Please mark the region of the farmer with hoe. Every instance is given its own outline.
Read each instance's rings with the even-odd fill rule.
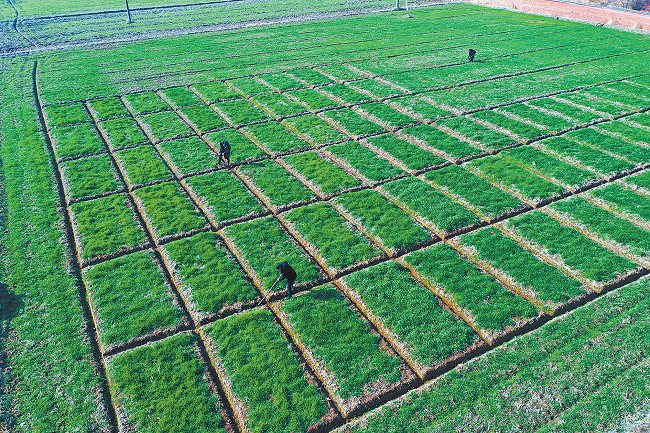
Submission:
[[[287,278],[287,283],[286,285],[288,293],[288,298],[292,297],[292,292],[293,284],[297,276],[296,272],[285,260],[284,262],[277,264],[276,268],[281,274],[277,281]]]
[[[476,52],[474,49],[469,49],[468,60],[468,61],[473,63]]]
[[[221,140],[223,141],[219,142],[220,150],[219,155],[218,164],[221,164],[223,157],[224,164],[230,165],[230,155],[231,147],[228,141],[226,140]]]

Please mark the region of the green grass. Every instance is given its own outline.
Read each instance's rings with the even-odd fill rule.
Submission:
[[[170,106],[151,90],[147,92],[135,93],[124,95],[123,98],[130,107],[134,114],[139,115],[159,111],[168,110]]]
[[[138,147],[121,150],[116,153],[116,158],[121,161],[131,185],[139,185],[154,181],[171,179],[172,175],[167,166],[151,146],[143,145]]]
[[[471,312],[480,328],[490,330],[496,330],[517,324],[517,320],[531,318],[537,314],[536,309],[523,299],[513,294],[500,285],[495,279],[481,271],[462,257],[450,246],[443,244],[438,244],[425,250],[412,253],[405,257],[406,261],[417,269],[427,282],[439,286],[447,293],[453,296],[454,301]]]
[[[269,94],[264,94],[255,96],[251,99],[265,108],[276,118],[302,113],[307,111],[305,107],[300,104],[289,99],[286,96],[274,93]]]
[[[349,85],[359,89],[364,90],[372,94],[376,98],[381,98],[396,95],[402,94],[403,92],[373,79],[366,79],[350,83]]]
[[[398,111],[383,103],[377,102],[373,102],[360,105],[356,107],[368,114],[376,117],[389,126],[394,128],[401,127],[415,123],[416,120],[399,111]]]
[[[206,105],[197,105],[193,106],[183,107],[181,110],[182,114],[186,116],[189,121],[194,127],[197,130],[203,133],[214,130],[226,127],[228,126],[227,122],[225,121],[216,113]]]
[[[408,168],[412,170],[419,170],[428,167],[442,164],[446,162],[445,159],[435,156],[431,153],[405,140],[399,138],[391,134],[384,134],[379,136],[368,138],[367,141],[372,145],[374,145],[403,163]]]
[[[521,117],[521,118],[535,123],[550,131],[556,132],[566,128],[571,127],[573,123],[561,117],[543,112],[523,103],[516,104],[498,108],[499,110],[508,113]]]
[[[283,120],[283,123],[292,129],[297,131],[314,145],[319,146],[348,139],[347,135],[337,130],[324,120],[314,114],[310,114]]]
[[[598,128],[617,134],[619,134],[624,138],[630,141],[647,144],[650,139],[650,132],[646,130],[629,125],[620,121],[613,121],[604,123],[598,125]],[[627,119],[634,120],[628,117]]]
[[[43,109],[48,127],[49,128],[65,126],[89,121],[90,119],[86,110],[83,104],[78,102],[73,102],[69,103],[65,103],[49,105]]]
[[[111,149],[116,150],[128,146],[140,144],[147,142],[147,139],[139,127],[136,121],[128,116],[104,121],[99,123],[98,126],[104,131],[108,138],[108,144]]]
[[[562,114],[573,119],[578,123],[586,123],[599,118],[600,116],[590,112],[581,109],[572,105],[549,98],[543,98],[541,99],[537,99],[527,102],[528,105],[541,108]]]
[[[650,174],[646,171],[640,173],[633,176],[626,177],[625,180],[633,185],[647,189],[650,189]]]
[[[324,203],[318,203],[292,210],[286,214],[285,218],[294,224],[304,238],[318,249],[319,254],[323,257],[330,268],[340,270],[375,257],[381,254],[380,250],[361,234],[357,231],[329,205]]]
[[[161,90],[161,92],[166,98],[170,100],[175,107],[184,107],[202,103],[201,99],[193,92],[187,88],[183,87],[172,87]]]
[[[401,174],[404,172],[370,150],[353,141],[327,147],[327,150],[345,161],[364,176],[372,181],[378,181],[388,179]]]
[[[222,140],[227,140],[231,146],[231,163],[236,163],[259,158],[266,155],[266,153],[245,136],[236,129],[227,129],[211,133],[206,135],[205,139],[212,145],[213,149],[219,149],[219,142]]]
[[[209,169],[214,167],[218,160],[213,152],[202,140],[197,137],[189,137],[189,138],[173,140],[160,143],[159,146],[161,150],[168,158],[180,171],[183,175],[190,173]]]
[[[262,212],[264,209],[255,198],[252,193],[231,174],[225,171],[221,171],[192,177],[186,181],[205,203],[208,209],[214,216],[217,221],[220,222],[231,220],[258,212]]]
[[[399,358],[391,356],[380,350],[380,337],[370,332],[369,324],[363,321],[360,316],[351,309],[349,304],[339,292],[330,286],[324,286],[299,296],[283,301],[282,308],[287,314],[296,336],[313,351],[314,355],[334,375],[340,396],[345,399],[363,394],[364,387],[381,380],[390,384],[400,380]]]
[[[252,179],[256,185],[260,188],[269,199],[272,205],[279,206],[303,201],[311,199],[314,195],[310,190],[305,187],[295,178],[288,172],[274,162],[267,160],[242,166],[239,170],[244,174]]]
[[[504,128],[522,139],[533,139],[545,133],[543,131],[535,127],[511,118],[495,111],[486,110],[471,115],[472,118],[479,119],[488,122],[493,125]]]
[[[418,126],[406,128],[402,130],[403,133],[422,141],[431,148],[437,149],[445,153],[453,158],[462,158],[481,153],[481,150],[446,133],[430,125],[418,125]]]
[[[306,88],[287,92],[287,94],[294,98],[298,99],[300,101],[310,109],[315,111],[330,107],[335,107],[339,105],[339,103],[319,93],[315,90],[310,88]]]
[[[302,83],[286,75],[286,74],[277,73],[275,74],[267,74],[258,76],[257,78],[261,79],[280,91],[285,91],[298,88],[303,87]]]
[[[158,331],[162,331],[179,325],[183,315],[179,309],[172,304],[172,294],[161,272],[154,262],[152,252],[138,252],[133,254],[115,259],[84,269],[83,277],[89,292],[92,306],[98,317],[98,330],[100,341],[104,349],[115,344],[124,343],[134,338]]]
[[[583,93],[585,90],[581,90],[583,91],[561,94],[558,97],[603,113],[615,116],[621,115],[630,112],[632,107],[624,107],[613,104],[596,98],[590,97]],[[590,88],[585,91],[589,92],[592,89]]]
[[[307,382],[303,370],[297,357],[291,350],[279,327],[273,321],[273,316],[268,310],[259,309],[217,321],[206,329],[207,335],[215,342],[217,354],[222,361],[227,374],[232,383],[232,391],[246,403],[247,427],[253,433],[265,432],[274,433],[304,431],[311,425],[319,421],[328,411],[323,397],[316,386]]]
[[[559,255],[566,265],[580,272],[584,276],[598,282],[605,282],[616,278],[637,267],[634,263],[609,251],[572,229],[562,225],[556,221],[538,211],[534,211],[509,220],[507,225],[516,230],[525,237],[547,249],[550,255]]]
[[[241,99],[236,100],[229,100],[215,103],[214,106],[220,111],[224,113],[230,123],[236,126],[239,125],[243,125],[254,122],[269,119],[270,117],[260,109],[247,100]]]
[[[287,72],[297,78],[306,82],[310,85],[317,85],[324,84],[332,82],[332,80],[326,76],[310,68],[303,68],[299,69],[294,69]]]
[[[193,133],[186,123],[182,121],[180,117],[175,112],[161,112],[142,116],[141,118],[145,129],[153,138],[157,142],[167,139],[176,138]]]
[[[357,104],[363,102],[372,100],[371,97],[352,89],[344,84],[336,83],[338,84],[327,85],[320,88],[321,90],[326,92],[336,97],[341,100],[346,104]]]
[[[285,152],[298,149],[310,148],[310,145],[299,137],[286,129],[282,124],[274,122],[267,122],[249,126],[242,130],[251,135],[259,142],[273,152]]]
[[[345,282],[360,294],[364,302],[391,332],[395,334],[400,341],[406,344],[413,357],[422,364],[429,365],[442,362],[454,353],[462,351],[478,337],[468,325],[457,319],[440,306],[440,300],[429,290],[420,286],[403,266],[390,261],[362,270],[344,278]]]
[[[336,198],[336,202],[345,208],[353,217],[357,219],[374,235],[381,239],[387,248],[392,249],[410,248],[420,242],[426,241],[430,236],[428,232],[416,223],[402,210],[372,190],[363,190],[342,195]]]
[[[247,281],[245,275],[232,256],[221,246],[217,235],[213,233],[200,233],[192,237],[172,242],[164,246],[174,264],[174,272],[179,275],[182,285],[182,289],[188,293],[190,301],[198,311],[205,313],[218,313],[222,307],[236,305],[252,301],[257,295],[255,287]]]
[[[166,182],[164,183],[150,186],[138,189],[135,194],[142,200],[145,209],[146,215],[150,220],[156,235],[161,238],[169,235],[180,234],[204,227],[207,222],[203,217],[195,208],[190,200],[176,183],[172,182]]]
[[[622,156],[638,165],[646,164],[650,158],[650,149],[629,143],[619,138],[604,134],[598,132],[592,128],[586,128],[564,134],[568,138],[607,151],[611,152],[616,155]],[[647,138],[650,134],[646,134]]]
[[[227,84],[231,85],[237,88],[245,95],[249,96],[258,94],[263,93],[267,93],[271,91],[269,87],[257,81],[251,77],[243,77],[241,78],[237,78],[227,81]]]
[[[110,159],[107,155],[100,155],[61,163],[61,167],[64,177],[67,181],[66,185],[69,199],[77,199],[94,195],[115,191],[121,188],[122,186],[112,165]]]
[[[166,431],[199,433],[208,432],[225,432],[224,423],[220,416],[219,409],[220,403],[218,397],[212,393],[205,377],[205,367],[198,359],[196,353],[196,337],[191,334],[180,334],[148,346],[143,346],[117,356],[109,361],[107,368],[109,377],[114,386],[116,403],[123,408],[126,415],[125,421],[136,426],[140,432],[159,432]]]
[[[453,201],[449,198],[421,180],[413,177],[407,177],[386,183],[382,187],[392,195],[408,206],[411,210],[429,220],[443,231],[447,233],[478,223],[480,219],[461,205]]]
[[[102,97],[104,98],[94,99],[88,102],[90,106],[95,112],[99,120],[104,120],[112,118],[126,116],[128,112],[118,97]]]
[[[488,261],[494,266],[514,278],[521,287],[526,288],[534,292],[538,299],[551,301],[557,303],[563,303],[574,297],[578,296],[584,293],[579,282],[570,278],[555,268],[541,261],[514,241],[502,235],[496,229],[489,227],[470,234],[463,235],[459,238],[461,242],[476,249],[478,258]]]
[[[200,94],[205,101],[211,104],[215,102],[241,98],[241,95],[233,89],[222,82],[217,81],[213,81],[193,85],[192,87]]]
[[[407,96],[403,97],[391,99],[390,102],[394,103],[402,108],[415,114],[427,121],[437,120],[441,117],[451,115],[452,113],[446,110],[437,107],[416,96]]]
[[[436,124],[446,127],[461,135],[481,144],[488,148],[500,148],[515,143],[514,139],[502,133],[490,129],[463,116],[459,116],[446,119],[436,120]]]
[[[623,187],[617,184],[609,184],[602,188],[590,190],[590,194],[596,197],[612,203],[616,209],[633,215],[637,215],[650,222],[650,198],[639,194],[629,189]],[[628,181],[634,180],[632,176],[625,179]]]
[[[135,218],[133,211],[129,206],[125,196],[118,194],[83,202],[72,204],[71,208],[76,224],[76,230],[81,246],[81,259],[86,260],[99,256],[110,254],[126,248],[134,247],[145,242],[144,233]]]
[[[319,71],[321,71],[333,76],[340,81],[357,79],[363,77],[359,73],[355,71],[350,69],[343,64],[332,64],[319,67]]]
[[[77,125],[58,128],[54,129],[50,132],[53,142],[56,158],[62,158],[91,155],[107,150],[92,124],[85,123]]]
[[[538,142],[538,143],[546,148],[563,156],[577,161],[581,164],[603,174],[611,174],[633,168],[633,165],[623,160],[611,156],[599,150],[574,142],[563,137],[552,137]]]
[[[325,194],[335,193],[345,189],[357,186],[360,182],[335,165],[324,159],[317,152],[306,152],[288,156],[283,159],[304,176],[308,180],[312,182],[320,188]]]
[[[286,260],[296,271],[297,277],[295,284],[305,283],[314,280],[319,277],[319,272],[315,264],[310,261],[306,255],[294,242],[273,217],[269,217],[227,227],[224,231],[234,242],[241,251],[245,259],[260,277],[265,290],[268,290],[279,275],[274,266]],[[275,285],[275,292],[280,291],[284,285],[284,281]]]

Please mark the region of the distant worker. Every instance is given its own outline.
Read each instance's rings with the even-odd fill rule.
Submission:
[[[228,141],[227,140],[223,140],[219,143],[220,149],[218,163],[219,164],[223,163],[222,162],[222,158],[223,158],[224,164],[230,165],[230,155],[231,147]]]
[[[473,63],[476,52],[476,51],[472,49],[469,49],[468,61]]]
[[[293,284],[297,276],[296,271],[285,261],[283,262],[276,265],[276,268],[281,274],[280,280],[287,278],[287,286],[286,284],[289,299],[292,295]]]

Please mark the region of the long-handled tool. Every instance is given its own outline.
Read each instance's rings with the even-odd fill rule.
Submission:
[[[276,280],[270,288],[267,294],[258,304],[258,306],[262,304],[272,292],[271,292],[274,287],[277,283],[282,277],[282,273]]]

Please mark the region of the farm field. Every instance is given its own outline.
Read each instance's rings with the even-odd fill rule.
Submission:
[[[631,32],[460,4],[398,11],[125,42],[101,47],[71,48],[0,59],[0,77],[8,86],[0,92],[3,282],[0,286],[0,426],[8,432],[64,431],[121,432],[387,432],[452,431],[463,425],[470,431],[623,431],[646,422],[649,398],[650,190],[650,37]],[[292,297],[277,279],[276,263],[288,261],[298,272]],[[221,139],[232,143],[230,165],[217,162]],[[466,62],[467,49],[477,49],[476,62]]]

